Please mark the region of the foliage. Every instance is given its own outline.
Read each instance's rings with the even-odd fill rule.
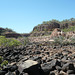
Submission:
[[[61,22],[55,19],[53,19],[49,21],[43,21],[42,24],[51,24],[53,22],[59,23]]]
[[[36,29],[33,31],[36,32],[38,30]]]
[[[1,63],[1,67],[5,66],[9,63],[7,62],[9,61],[5,60]]]
[[[6,32],[10,32],[14,33],[16,32],[9,28],[1,28],[0,31],[0,35],[5,35]]]
[[[8,61],[3,59],[2,55],[1,57],[0,55],[0,70],[2,70],[2,67],[7,65],[8,63]]]
[[[70,26],[70,27],[66,29],[67,28],[62,29],[62,31],[66,32],[75,31],[75,26]]]
[[[43,21],[42,24],[38,24],[38,26],[40,26],[44,24],[45,25],[49,25],[53,23],[58,23],[59,24],[61,29],[65,32],[71,31],[75,31],[75,18],[69,18],[71,19],[66,19],[61,21],[54,19],[47,21]],[[38,31],[38,29],[33,30],[36,31]],[[72,27],[70,26],[74,26],[74,28]],[[69,27],[69,28],[68,29],[68,27]],[[67,29],[66,30],[66,28],[67,28]]]
[[[54,39],[54,43],[57,44],[62,44],[64,39],[66,39],[64,37],[60,36],[59,37],[55,37]]]
[[[72,43],[75,43],[75,37],[71,37],[70,39]]]
[[[68,39],[66,37],[60,36],[59,37],[55,37],[54,40],[54,42],[52,43],[60,45],[58,44],[62,45],[66,45],[73,44],[75,43],[75,37],[72,37]]]
[[[25,44],[29,43],[29,39],[27,37],[23,37],[23,45],[27,45]]]
[[[19,37],[18,39],[21,43],[23,46],[24,46],[29,43],[29,41],[28,37]]]
[[[17,40],[13,39],[8,39],[4,37],[6,36],[0,36],[0,47],[9,47],[18,46],[22,44]]]
[[[38,24],[39,27],[41,24]]]
[[[11,32],[15,33],[15,31],[13,31],[13,30],[9,28],[5,28],[6,33],[7,32]]]

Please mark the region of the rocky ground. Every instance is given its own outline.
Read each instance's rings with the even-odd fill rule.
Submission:
[[[0,56],[3,56],[5,60],[8,60],[9,62],[10,65],[11,63],[15,65],[10,66],[12,65],[6,66],[8,67],[3,67],[3,70],[0,71],[0,75],[27,75],[27,72],[30,75],[75,75],[75,44],[69,45],[63,45],[65,46],[60,45],[56,45],[56,46],[51,44],[50,42],[38,42],[34,43],[30,43],[24,47],[20,46],[22,47],[12,48],[0,48]],[[32,60],[37,62],[37,64],[32,67],[29,66],[28,68],[24,67],[25,65],[22,67],[23,64],[25,63],[22,63],[28,60]],[[24,72],[21,71],[20,73],[20,70],[22,69]],[[28,65],[31,64],[30,62]],[[22,68],[20,69],[19,69],[20,67]],[[37,67],[37,71],[36,69]],[[40,66],[37,66],[38,65]],[[34,73],[31,73],[32,72]],[[25,74],[22,74],[23,73]]]

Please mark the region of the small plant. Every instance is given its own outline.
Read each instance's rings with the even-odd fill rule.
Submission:
[[[25,44],[29,43],[29,39],[26,37],[24,37],[23,40],[23,45],[27,45]]]
[[[1,57],[0,55],[0,70],[2,70],[2,67],[7,65],[8,63],[8,61],[3,59],[2,55]]]
[[[17,39],[22,43],[20,44],[24,46],[29,43],[29,41],[28,37],[22,37]]]
[[[5,66],[9,63],[7,62],[9,61],[5,60],[1,63],[1,67]]]

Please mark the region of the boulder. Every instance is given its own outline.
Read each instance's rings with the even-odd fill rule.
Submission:
[[[38,62],[32,60],[28,60],[23,62],[22,62],[18,64],[18,69],[20,73],[24,73],[22,72],[27,73],[30,75],[42,75],[43,73],[43,72],[39,64],[38,63]]]
[[[63,33],[59,28],[55,28],[50,36],[50,38],[57,37],[63,34]]]

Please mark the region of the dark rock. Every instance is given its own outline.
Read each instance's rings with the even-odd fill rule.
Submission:
[[[0,75],[4,75],[8,72],[5,71],[0,70]]]
[[[35,51],[35,54],[40,54],[42,52],[38,51]]]
[[[75,71],[73,70],[69,70],[68,69],[67,74],[75,74]]]
[[[56,68],[59,72],[60,71],[63,69],[59,66],[56,66]]]
[[[55,59],[50,62],[52,67],[57,66],[61,66],[61,62],[58,60]]]
[[[10,67],[9,71],[13,72],[18,69],[18,66],[16,65],[14,65]]]
[[[45,75],[49,75],[50,71],[54,70],[53,69],[50,65],[51,64],[46,64],[48,63],[42,65],[42,70],[44,71]]]
[[[49,75],[58,75],[58,71],[56,70],[52,71],[51,71]]]
[[[39,56],[35,56],[33,57],[34,61],[39,60],[42,58]]]
[[[6,75],[16,75],[15,72],[7,72],[9,73],[5,74]]]
[[[74,70],[74,64],[72,63],[67,63],[63,65],[62,70],[66,72],[68,70]]]
[[[17,70],[15,70],[15,74],[18,75],[21,73]]]
[[[43,72],[40,66],[36,61],[28,60],[23,62],[22,62],[18,64],[19,68],[18,69],[20,73],[25,72],[23,73],[28,73],[30,75],[40,75],[40,70],[43,75]]]

